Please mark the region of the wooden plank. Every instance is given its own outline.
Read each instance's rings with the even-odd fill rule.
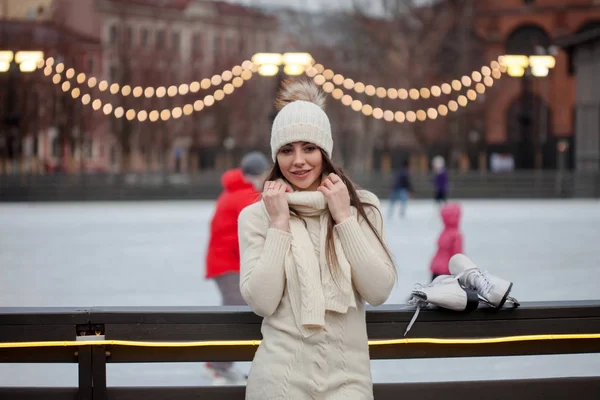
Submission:
[[[78,395],[77,400],[93,400],[93,373],[92,354],[92,350],[90,346],[86,346],[78,349]]]
[[[430,308],[420,311],[419,320],[444,322],[463,321],[535,319],[562,318],[577,318],[596,317],[600,316],[600,300],[587,300],[585,301],[528,302],[523,302],[519,308],[506,307],[501,309],[494,309],[480,304],[478,309],[470,313],[463,313],[437,308]],[[414,313],[415,309],[404,305],[391,304],[375,307],[367,307],[366,323],[381,322],[409,322]]]
[[[526,355],[600,353],[600,340],[588,339],[590,340],[557,340],[487,344],[401,344],[370,346],[370,353],[371,359],[440,358],[447,357],[515,356]],[[171,348],[106,346],[111,355],[106,362],[113,363],[168,362],[236,361],[252,361],[257,346],[243,346],[214,346]]]
[[[93,400],[107,400],[107,389],[106,366],[106,359],[105,346],[92,346],[92,365],[93,397],[92,395]]]
[[[452,322],[446,321],[433,321],[429,318],[418,318],[406,338],[474,338],[525,335],[581,333],[600,333],[600,314],[596,317],[578,318],[530,319],[458,320]],[[107,339],[114,339],[142,341],[192,341],[215,340],[258,340],[262,338],[259,324],[212,324],[199,323],[195,324],[105,324],[105,334]],[[370,322],[367,326],[368,335],[371,340],[403,338],[408,322]]]
[[[0,363],[77,363],[79,359],[75,355],[79,348],[74,347],[62,347],[57,347],[22,348],[4,348],[0,349]]]
[[[260,324],[208,324],[199,323],[195,324],[105,324],[105,335],[107,339],[133,340],[140,341],[189,341],[212,340],[257,340],[261,339]]]
[[[459,400],[483,398],[487,400],[530,400],[534,399],[553,400],[562,400],[575,397],[579,400],[598,400],[600,392],[600,377],[579,377],[577,378],[557,378],[510,380],[480,381],[450,382],[429,382],[390,384],[380,384],[374,386],[375,399],[380,400],[415,399],[415,398],[430,399]]]
[[[224,306],[216,307],[95,307],[90,310],[92,323],[117,324],[226,324],[232,323],[239,324],[261,324],[262,318],[256,315],[246,306]],[[422,310],[419,321],[437,321],[441,322],[460,321],[500,320],[566,318],[577,318],[596,317],[600,316],[600,301],[562,301],[560,302],[524,302],[521,307],[515,309],[505,308],[498,310],[483,306],[471,313],[462,313],[440,309],[432,309]],[[376,307],[367,307],[367,314],[366,319],[368,323],[383,322],[409,322],[414,313],[414,308],[395,304]]]
[[[194,324],[203,323],[226,324],[230,323],[243,324],[261,324],[262,318],[252,312],[248,306],[211,306],[185,307],[179,306],[177,307],[93,307],[91,310],[91,316],[92,322],[108,324],[127,324],[131,323],[148,324]]]
[[[258,346],[227,346],[179,347],[163,348],[143,347],[106,346],[111,355],[107,359],[107,363],[127,363],[150,362],[192,362],[215,361],[251,361],[253,358]]]
[[[75,340],[77,335],[76,328],[76,324],[61,325],[53,324],[42,325],[32,324],[18,324],[14,325],[0,325],[0,342],[18,342],[41,341],[56,341]]]
[[[598,317],[582,318],[525,319],[485,320],[470,320],[449,322],[421,320],[417,320],[405,338],[478,338],[549,334],[586,333],[600,333],[600,313]],[[369,339],[403,338],[408,323],[391,322],[393,323],[371,323],[367,325]]]
[[[59,307],[0,307],[0,329],[6,325],[67,325],[86,324],[89,320],[89,308]]]
[[[0,399],[13,400],[77,400],[77,396],[78,392],[77,388],[61,388],[47,387],[43,388],[15,387],[4,388],[0,387]]]
[[[580,378],[559,378],[515,380],[444,382],[397,383],[374,384],[374,397],[378,400],[390,400],[420,398],[425,399],[462,400],[482,397],[488,400],[529,400],[533,399],[558,400],[575,397],[579,400],[597,400],[600,392],[600,377],[584,377]],[[165,399],[174,400],[192,400],[209,399],[230,400],[244,400],[245,388],[237,386],[221,387],[114,387],[108,389],[108,400],[161,400]]]

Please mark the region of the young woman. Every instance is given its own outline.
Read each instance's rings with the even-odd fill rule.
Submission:
[[[246,400],[290,399],[373,399],[364,302],[379,306],[386,301],[396,280],[396,270],[383,240],[383,221],[377,197],[369,192],[355,189],[354,183],[330,160],[333,144],[329,119],[323,110],[324,98],[318,87],[308,81],[286,82],[278,97],[277,105],[280,110],[274,121],[271,134],[271,147],[274,166],[264,186],[261,201],[244,209],[240,215],[238,228],[241,260],[240,288],[243,297],[257,314],[264,317],[262,328],[263,339],[255,355],[248,380]]]

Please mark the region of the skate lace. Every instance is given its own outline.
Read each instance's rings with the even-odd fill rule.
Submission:
[[[457,277],[463,276],[461,275],[466,274],[466,279],[467,286],[472,288],[476,290],[480,295],[485,295],[491,291],[493,284],[489,278],[489,274],[487,271],[475,270],[470,271],[465,271]]]
[[[432,283],[434,282],[425,285],[418,283],[416,283],[413,288],[413,292],[410,299],[407,301],[408,306],[415,306],[416,308],[415,312],[405,331],[404,335],[405,337],[416,321],[419,315],[422,308],[426,308],[429,302],[418,297],[413,294],[420,289],[436,286],[442,283]],[[457,280],[459,276],[456,276],[445,280],[443,284],[446,284],[452,280]]]

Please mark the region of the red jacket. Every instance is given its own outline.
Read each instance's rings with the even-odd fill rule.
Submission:
[[[206,278],[214,278],[232,272],[238,273],[240,269],[240,258],[237,225],[239,213],[247,206],[252,204],[260,199],[260,194],[251,183],[244,180],[241,169],[234,169],[224,173],[221,179],[224,190],[217,200],[216,209],[210,224],[210,236],[206,260]]]
[[[440,235],[437,244],[438,249],[431,262],[430,269],[433,273],[440,275],[449,275],[450,273],[448,264],[451,257],[455,254],[463,252],[463,240],[462,235],[459,229],[459,225],[461,214],[460,205],[451,203],[442,207],[441,214],[444,225],[444,229]]]

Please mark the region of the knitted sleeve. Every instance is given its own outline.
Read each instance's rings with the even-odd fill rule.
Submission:
[[[352,217],[337,225],[335,229],[339,237],[344,253],[352,268],[352,281],[354,286],[363,299],[372,305],[379,305],[384,303],[389,296],[396,280],[396,272],[395,267],[375,234],[370,228],[366,221],[359,218]],[[383,221],[379,207],[379,201],[371,193],[367,201],[376,207],[366,207],[368,218],[378,231],[380,237],[384,238]]]
[[[257,203],[246,208],[240,214],[238,224],[238,233],[240,249],[240,289],[242,296],[255,313],[263,317],[271,316],[277,308],[281,300],[285,285],[284,259],[291,246],[291,234],[274,228],[270,228],[266,217],[261,216],[262,210],[261,205]]]

